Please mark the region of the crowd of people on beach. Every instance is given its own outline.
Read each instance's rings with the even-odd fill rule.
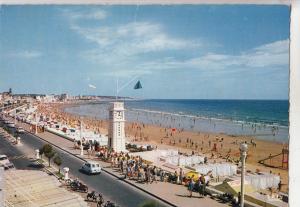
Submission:
[[[219,126],[217,125],[222,125],[223,122],[217,119],[205,117],[196,116],[180,114],[167,113],[155,111],[142,110],[134,109],[129,109],[128,112],[131,116],[132,121],[140,122],[167,128],[176,128],[181,131],[187,130],[200,131],[199,126],[204,126],[212,128],[214,130]],[[262,130],[267,132],[269,128],[269,133],[274,136],[278,135],[280,128],[276,125],[268,125],[264,123],[241,122],[231,119],[226,121],[231,121],[231,125],[235,125],[243,131],[246,131],[246,127],[248,129],[247,133],[251,133],[256,136],[257,132]],[[262,133],[264,132],[259,132]]]

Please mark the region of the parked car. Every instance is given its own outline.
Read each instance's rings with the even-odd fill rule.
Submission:
[[[17,133],[24,133],[26,131],[21,127],[17,127],[17,131],[16,129]]]
[[[12,164],[8,159],[6,155],[0,155],[0,167],[4,167],[4,169],[14,168],[13,162]]]
[[[8,124],[7,124],[9,128],[14,128],[15,126],[16,125],[12,122],[8,122]]]
[[[84,164],[81,168],[82,171],[88,174],[100,174],[101,172],[101,167],[99,163],[93,161],[89,161],[85,163]]]

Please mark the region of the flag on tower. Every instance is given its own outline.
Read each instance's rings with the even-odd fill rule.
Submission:
[[[134,89],[141,89],[142,87],[141,83],[139,82],[141,81],[139,81],[135,84]]]

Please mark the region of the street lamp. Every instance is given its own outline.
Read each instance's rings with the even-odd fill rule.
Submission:
[[[16,119],[17,109],[13,110],[15,111],[14,116],[14,123],[16,126]]]
[[[35,133],[36,135],[38,132],[38,120],[39,122],[38,118],[38,114],[36,112],[35,116],[36,120]]]
[[[80,118],[80,155],[83,156],[83,151],[82,138],[82,118]]]
[[[241,200],[240,206],[243,207],[244,207],[244,188],[245,172],[245,161],[247,154],[248,147],[247,144],[243,143],[241,143],[240,147],[241,159],[242,163],[241,176],[241,195],[240,202]]]

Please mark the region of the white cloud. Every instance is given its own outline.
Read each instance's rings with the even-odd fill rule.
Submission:
[[[189,48],[195,48],[200,46],[199,41],[193,41],[177,38],[171,36],[166,33],[161,25],[153,23],[147,22],[134,22],[123,25],[111,26],[105,26],[96,28],[86,27],[82,27],[77,24],[70,25],[72,29],[89,41],[97,43],[101,50],[103,51],[106,49],[111,51],[115,54],[120,54],[128,56],[133,55],[141,54],[149,52],[154,52],[168,50],[176,50]]]
[[[288,39],[286,40],[282,40],[267,44],[254,48],[254,50],[242,57],[246,62],[249,67],[264,67],[271,66],[284,65],[288,65],[289,61],[289,41]]]
[[[8,57],[17,58],[23,58],[28,59],[37,58],[43,55],[42,54],[42,53],[38,51],[25,50],[23,51],[18,51],[12,52],[7,55]]]
[[[262,45],[251,50],[245,52],[238,55],[232,55],[213,53],[208,53],[202,56],[194,58],[187,59],[182,61],[177,60],[173,58],[168,58],[156,60],[140,64],[142,67],[149,70],[160,69],[184,69],[189,68],[207,70],[214,70],[227,69],[230,67],[237,67],[249,69],[254,68],[272,67],[281,66],[288,66],[289,62],[289,40],[282,40],[274,42],[268,44]]]
[[[261,46],[255,48],[254,50],[260,53],[267,52],[265,53],[269,53],[271,52],[276,54],[279,53],[285,53],[289,51],[289,40],[287,39],[285,40],[281,40],[267,44],[265,44]]]
[[[62,11],[63,15],[64,15],[72,21],[75,21],[80,19],[93,20],[102,20],[106,18],[107,16],[107,12],[103,10],[99,9],[90,10],[86,11],[75,11],[67,9],[62,9]]]
[[[98,64],[102,66],[102,70],[107,70],[106,75],[110,75],[117,74],[121,75],[143,73],[148,74],[154,71],[169,69],[179,69],[183,70],[190,69],[194,69],[210,71],[217,71],[225,69],[224,71],[243,70],[257,68],[283,66],[288,66],[289,57],[289,40],[282,40],[262,45],[235,55],[218,53],[211,50],[205,52],[205,48],[219,46],[219,43],[205,43],[205,45],[198,39],[187,39],[179,38],[169,34],[161,24],[150,22],[130,22],[126,24],[118,25],[87,26],[83,26],[76,20],[85,18],[86,19],[97,17],[106,19],[107,13],[101,10],[97,15],[90,13],[75,13],[69,12],[69,15],[72,20],[69,27],[89,42],[95,43],[92,49],[81,52],[81,57]],[[175,53],[185,54],[180,58],[176,58],[179,56],[169,57]],[[202,56],[195,56],[195,53],[191,54],[191,51],[197,51]]]
[[[93,84],[88,84],[89,88],[96,89],[96,86],[92,85]]]
[[[76,22],[73,21],[70,28],[87,40],[94,44],[93,49],[86,50],[81,52],[80,56],[86,59],[102,66],[102,70],[110,70],[104,74],[111,76],[114,74],[120,76],[131,76],[128,74],[149,74],[151,71],[142,71],[144,68],[139,67],[141,61],[141,56],[151,54],[149,53],[155,54],[158,52],[163,52],[184,50],[189,51],[201,47],[199,40],[187,40],[173,37],[166,32],[162,26],[162,25],[150,22],[131,22],[126,24],[120,25],[96,27],[85,27],[81,26]]]

